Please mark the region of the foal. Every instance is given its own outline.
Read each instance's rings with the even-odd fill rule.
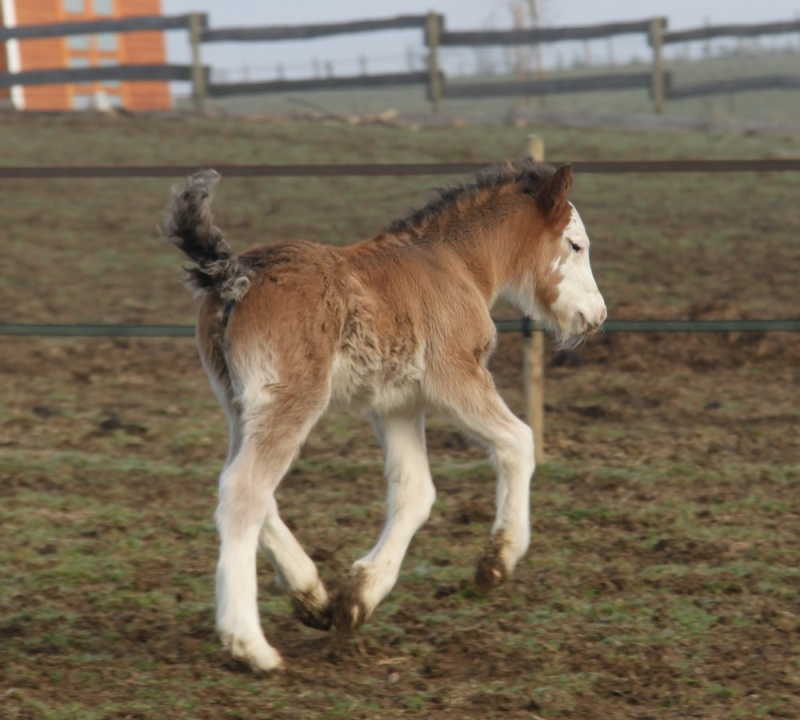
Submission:
[[[503,295],[528,314],[549,325],[561,343],[573,343],[602,324],[607,312],[589,265],[589,240],[577,211],[567,199],[573,178],[570,165],[558,169],[525,161],[484,172],[472,183],[441,192],[438,198],[370,240],[342,248],[297,241],[258,246],[236,256],[212,221],[209,196],[220,175],[211,170],[197,173],[175,192],[164,234],[197,265],[187,272],[187,284],[202,297],[196,334],[201,360],[229,423],[229,451],[220,480],[216,518],[221,544],[216,576],[217,628],[225,648],[255,669],[268,671],[282,665],[281,655],[263,637],[257,606],[256,552],[259,547],[274,565],[279,585],[290,593],[295,614],[307,625],[321,629],[352,629],[364,622],[396,583],[402,559],[414,534],[428,517],[436,495],[426,457],[424,410],[438,410],[488,446],[497,469],[496,517],[488,544],[477,564],[476,583],[485,591],[504,582],[529,545],[529,484],[535,466],[531,429],[511,413],[497,393],[486,365],[497,335],[488,309]],[[274,492],[312,428],[330,403],[353,405],[369,417],[383,449],[388,490],[387,524],[372,551],[357,562],[329,595],[314,564],[279,516]]]

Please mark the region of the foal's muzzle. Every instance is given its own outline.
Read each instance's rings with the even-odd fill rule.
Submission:
[[[585,335],[594,333],[600,328],[607,318],[607,308],[604,306],[599,313],[591,317],[587,317],[587,315],[582,312],[578,313],[580,333]]]

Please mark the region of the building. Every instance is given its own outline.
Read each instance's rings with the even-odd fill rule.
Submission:
[[[122,65],[165,64],[166,48],[163,32],[149,32],[108,33],[39,39],[15,40],[0,44],[0,72],[22,72],[31,70]],[[86,109],[102,104],[133,110],[155,110],[171,108],[169,83],[160,81],[134,82],[105,81],[85,84],[15,86],[4,94],[19,109],[44,110]],[[161,0],[0,0],[0,25],[8,27],[78,21],[108,19],[161,14]],[[5,98],[0,88],[0,101]]]

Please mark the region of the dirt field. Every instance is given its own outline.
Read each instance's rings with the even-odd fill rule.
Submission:
[[[800,718],[800,337],[792,334],[707,334],[605,334],[575,352],[547,355],[547,460],[537,469],[532,499],[533,543],[513,580],[487,597],[472,589],[472,569],[493,519],[493,475],[481,449],[433,417],[427,437],[438,498],[431,519],[412,544],[396,589],[353,639],[327,635],[298,625],[265,562],[259,574],[265,633],[287,660],[287,671],[264,678],[246,672],[222,654],[213,632],[215,478],[225,454],[225,425],[188,340],[0,339],[0,528],[0,718],[579,718]],[[799,246],[796,235],[800,177],[775,175],[609,178],[579,175],[575,199],[592,237],[595,274],[614,318],[798,317]],[[0,300],[12,322],[191,322],[193,305],[179,282],[180,259],[157,242],[155,230],[169,184],[157,181],[0,183],[0,209],[8,258],[0,274]],[[0,152],[4,164],[167,162],[316,162],[504,159],[524,148],[525,129],[412,130],[392,127],[290,126],[278,123],[153,120],[3,116]],[[380,451],[361,418],[335,414],[320,423],[279,493],[283,515],[330,581],[375,542],[383,517]],[[367,235],[425,198],[430,179],[222,182],[217,219],[236,247],[291,235],[344,243]],[[800,137],[612,133],[539,128],[557,159],[798,156]],[[521,413],[521,340],[504,334],[491,365],[510,407]]]

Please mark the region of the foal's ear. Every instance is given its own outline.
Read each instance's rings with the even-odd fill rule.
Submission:
[[[558,168],[553,175],[544,185],[537,194],[537,203],[542,213],[547,217],[554,217],[561,214],[567,204],[573,180],[572,165],[568,164]]]

